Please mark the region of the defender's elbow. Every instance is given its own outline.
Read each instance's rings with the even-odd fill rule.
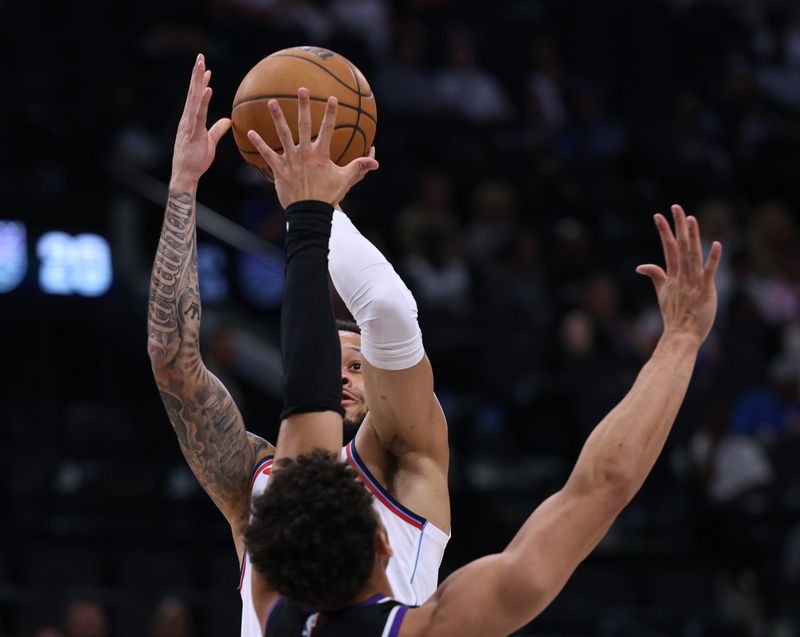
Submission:
[[[640,485],[635,472],[616,461],[612,460],[607,462],[599,461],[581,471],[577,471],[571,476],[568,486],[582,493],[591,493],[601,497],[611,510],[620,511],[628,505],[638,491]]]
[[[638,491],[639,487],[638,481],[633,473],[619,468],[615,468],[607,471],[605,476],[600,482],[601,487],[605,497],[610,506],[618,510],[625,508],[632,500]]]

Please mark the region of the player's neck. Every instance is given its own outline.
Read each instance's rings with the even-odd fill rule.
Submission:
[[[357,597],[353,601],[354,606],[358,605],[379,595],[387,597],[393,597],[393,591],[383,568],[376,568],[373,572],[365,587]]]

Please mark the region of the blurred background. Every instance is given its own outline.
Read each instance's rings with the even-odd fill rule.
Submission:
[[[0,4],[0,522],[0,635],[27,637],[204,637],[239,634],[238,568],[227,525],[197,484],[183,461],[148,368],[145,325],[149,273],[159,236],[174,137],[195,55],[203,51],[214,74],[211,117],[227,116],[238,82],[259,59],[278,49],[305,43],[329,47],[349,57],[368,77],[377,96],[379,171],[356,188],[343,206],[367,236],[385,251],[417,296],[425,341],[451,430],[453,534],[441,575],[477,556],[501,549],[534,506],[563,483],[588,432],[627,390],[661,332],[651,284],[633,273],[637,264],[662,258],[651,215],[678,201],[699,217],[705,239],[723,240],[726,250],[719,274],[720,311],[669,444],[644,489],[548,611],[518,634],[533,636],[797,637],[800,631],[800,13],[796,0],[267,0],[16,2]],[[201,210],[199,242],[205,361],[233,393],[251,431],[274,440],[281,399],[277,325],[283,273],[281,212],[273,193],[241,159],[229,135],[199,189],[199,200],[218,213]]]

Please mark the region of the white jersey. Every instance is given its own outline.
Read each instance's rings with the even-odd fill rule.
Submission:
[[[373,503],[387,532],[393,555],[387,568],[387,576],[393,590],[393,598],[405,605],[414,606],[421,605],[431,597],[438,585],[438,572],[446,545],[450,536],[426,520],[407,509],[386,492],[371,474],[356,452],[354,440],[342,449],[342,459],[347,461],[359,474],[374,497]],[[262,637],[263,632],[256,615],[252,599],[251,577],[252,571],[248,555],[245,550],[239,587],[243,602],[241,637]],[[256,467],[251,483],[251,498],[263,493],[268,483],[272,465],[272,457],[262,460]]]

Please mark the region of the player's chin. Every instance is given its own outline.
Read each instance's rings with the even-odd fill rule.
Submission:
[[[354,422],[358,422],[364,417],[361,414],[362,409],[360,405],[356,402],[347,400],[348,401],[342,401],[342,405],[344,409],[345,413],[345,419]]]
[[[366,408],[361,403],[356,403],[349,405],[346,404],[354,401],[344,401],[342,402],[345,412],[344,421],[346,426],[357,429],[363,421],[367,412]]]

